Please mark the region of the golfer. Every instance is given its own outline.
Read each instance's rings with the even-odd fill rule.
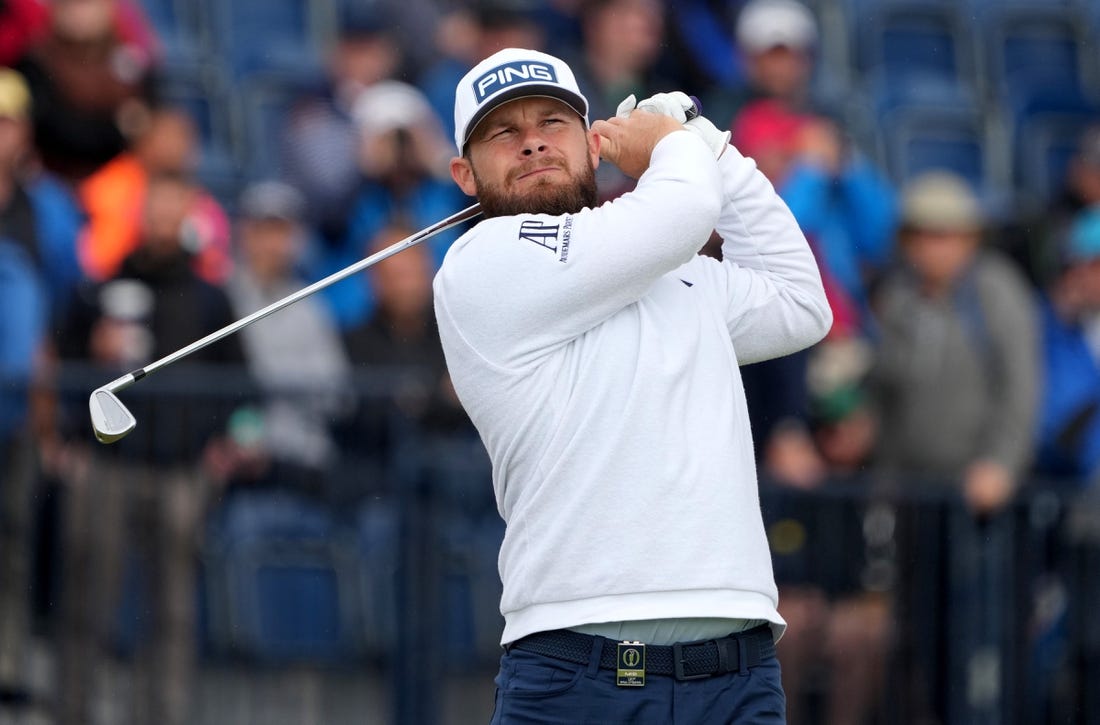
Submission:
[[[454,243],[434,281],[437,320],[453,384],[490,454],[497,506],[507,525],[499,559],[505,625],[493,723],[653,723],[784,723],[785,706],[774,642],[784,629],[758,499],[752,441],[738,366],[797,351],[822,339],[832,322],[817,267],[793,217],[765,179],[705,117],[686,121],[692,101],[682,93],[659,94],[638,104],[627,98],[615,118],[588,124],[586,102],[568,65],[555,57],[523,49],[505,49],[479,63],[455,90],[457,156],[449,168],[457,185],[481,203],[485,219]],[[602,158],[639,180],[635,190],[598,207],[593,170]],[[697,255],[715,228],[723,239],[723,261]]]

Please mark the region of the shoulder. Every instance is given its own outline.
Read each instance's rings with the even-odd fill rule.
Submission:
[[[584,210],[576,214],[569,214],[558,216],[531,214],[495,217],[483,220],[460,237],[447,253],[444,262],[444,269],[470,262],[480,264],[506,261],[510,259],[530,257],[540,258],[556,255],[560,258],[562,248],[570,241],[578,219],[587,216],[592,210]]]
[[[1007,297],[1033,299],[1033,291],[1023,272],[1004,254],[994,249],[986,249],[981,252],[974,267],[977,283],[982,294],[1002,298]]]

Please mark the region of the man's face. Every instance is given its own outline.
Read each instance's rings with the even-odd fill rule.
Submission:
[[[288,220],[276,218],[247,219],[241,223],[240,245],[243,255],[254,274],[263,282],[279,280],[292,274],[299,250],[299,230],[297,224]]]
[[[30,133],[28,121],[24,118],[14,118],[5,116],[0,118],[0,168],[5,172],[13,170],[26,153],[30,144]]]
[[[178,252],[183,241],[183,233],[185,222],[194,201],[194,188],[185,181],[171,178],[151,180],[146,192],[142,231],[142,245],[145,250],[156,256],[170,256]]]
[[[941,290],[948,287],[960,277],[977,252],[980,244],[979,232],[966,230],[954,231],[937,231],[918,229],[910,229],[903,236],[901,251],[925,284],[932,288]]]
[[[494,110],[478,125],[470,139],[466,156],[453,159],[451,163],[452,177],[466,194],[477,197],[486,217],[528,213],[562,214],[574,213],[598,203],[594,171],[599,159],[599,137],[587,129],[578,114],[562,102],[543,97],[530,97],[508,102]]]
[[[1059,283],[1064,293],[1063,297],[1068,301],[1070,307],[1069,312],[1075,315],[1081,314],[1091,315],[1100,313],[1100,256],[1091,259],[1078,261],[1069,266],[1063,273]]]
[[[748,56],[748,73],[756,85],[768,96],[784,99],[795,99],[804,93],[808,86],[813,70],[812,58],[807,51],[779,46]]]

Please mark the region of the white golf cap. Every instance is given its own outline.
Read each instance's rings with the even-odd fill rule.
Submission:
[[[455,111],[455,141],[460,154],[477,124],[493,110],[504,103],[523,97],[538,96],[553,98],[564,102],[580,115],[588,126],[588,102],[579,89],[573,72],[565,62],[553,56],[533,50],[509,48],[497,52],[479,63],[465,75],[456,88]]]
[[[779,46],[800,50],[812,48],[817,42],[817,25],[814,16],[806,6],[795,0],[751,0],[741,11],[738,17],[736,35],[738,46],[744,51],[750,53],[760,53]]]

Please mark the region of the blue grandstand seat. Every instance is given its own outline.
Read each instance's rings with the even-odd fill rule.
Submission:
[[[460,441],[433,446],[424,458],[422,483],[438,503],[430,516],[429,529],[432,535],[431,555],[433,578],[441,586],[430,617],[436,628],[436,637],[447,654],[445,660],[450,667],[493,663],[500,655],[499,641],[504,622],[498,610],[502,588],[497,566],[498,553],[504,532],[504,523],[497,512],[493,494],[491,466],[482,446]]]
[[[893,0],[866,7],[866,15],[858,19],[857,62],[862,73],[898,78],[913,74],[933,75],[967,86],[974,85],[973,45],[966,26],[952,5],[933,2],[904,2]]]
[[[200,14],[199,5],[185,0],[141,0],[141,7],[152,25],[163,48],[166,64],[170,67],[191,67],[200,64],[209,40],[205,31],[206,24]]]
[[[358,656],[357,611],[353,548],[340,533],[330,511],[321,504],[289,493],[261,491],[232,495],[211,518],[204,561],[209,600],[211,651],[272,663],[297,661],[338,662]]]
[[[163,75],[158,89],[163,102],[187,112],[194,122],[199,135],[200,155],[197,173],[201,183],[225,204],[231,201],[240,178],[242,156],[238,117],[228,85],[209,68],[187,69],[176,68]]]
[[[486,664],[494,662],[500,655],[500,639],[504,622],[499,610],[502,587],[497,564],[499,550],[504,534],[504,521],[494,512],[473,516],[453,512],[442,512],[437,520],[441,588],[437,618],[441,642],[446,653],[446,660],[451,666],[475,663]]]
[[[307,79],[274,75],[263,77],[253,77],[240,83],[238,96],[242,121],[243,160],[245,173],[249,178],[262,178],[279,174],[279,144],[291,107],[300,99],[306,91],[315,88]]]
[[[985,147],[980,128],[966,121],[959,123],[955,120],[939,119],[934,121],[922,120],[907,129],[899,130],[897,140],[899,151],[900,176],[905,179],[929,170],[942,169],[954,171],[978,188],[985,185],[986,170]]]
[[[322,69],[325,45],[331,36],[335,25],[335,13],[332,0],[205,0],[212,21],[216,47],[235,77],[272,72],[297,75],[319,73]]]
[[[902,182],[921,172],[933,169],[945,169],[954,171],[968,180],[975,188],[984,189],[990,184],[985,122],[979,114],[967,109],[945,109],[911,107],[898,110],[891,115],[889,123],[883,129],[883,142],[888,168],[894,181]]]
[[[359,587],[358,600],[360,604],[358,625],[363,655],[376,660],[392,653],[398,639],[401,559],[399,512],[391,500],[372,497],[358,507],[353,524],[356,544],[356,565]]]
[[[872,85],[877,130],[884,163],[894,181],[900,183],[923,171],[935,168],[955,170],[978,189],[985,189],[993,183],[988,162],[988,126],[976,94],[971,90],[936,75],[914,75],[895,80],[879,77]]]
[[[1089,27],[1084,15],[1071,6],[1045,5],[1022,6],[1010,4],[1003,7],[993,6],[980,21],[986,26],[987,60],[994,90],[1003,94],[1022,87],[1041,87],[1052,83],[1085,89],[1090,82],[1087,66],[1091,41]]]
[[[1034,201],[1042,203],[1049,201],[1058,193],[1063,184],[1068,163],[1076,148],[1080,134],[1086,126],[1100,122],[1100,101],[1084,94],[1074,87],[1066,87],[1053,83],[1037,88],[1019,87],[1006,101],[1010,118],[1013,155],[1013,171],[1017,187]]]

